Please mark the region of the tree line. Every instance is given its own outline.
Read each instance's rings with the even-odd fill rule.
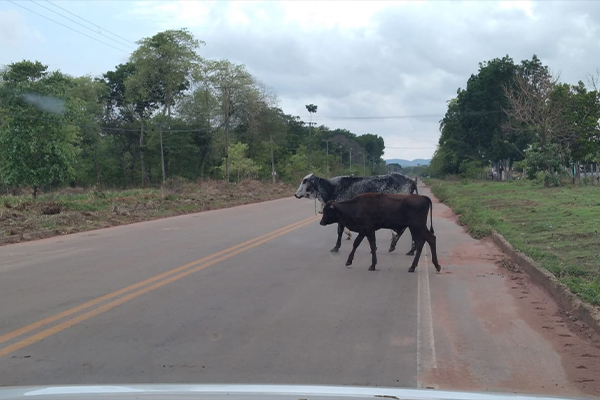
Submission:
[[[581,181],[580,170],[591,171],[589,182],[594,182],[593,172],[597,174],[600,157],[600,94],[598,90],[598,75],[587,75],[587,84],[580,80],[576,86],[560,82],[560,76],[555,77],[536,55],[517,64],[508,56],[480,63],[478,72],[469,78],[465,89],[458,89],[456,97],[448,101],[447,111],[440,123],[441,136],[428,172],[433,176],[441,177],[450,174],[468,177],[481,177],[486,168],[493,167],[495,171],[504,171],[510,180],[513,171],[519,169],[527,178],[540,180],[547,186],[560,184],[562,177],[571,176],[573,180]]]
[[[204,44],[185,29],[165,31],[141,40],[128,61],[99,76],[71,76],[60,71],[50,71],[42,62],[25,60],[7,65],[0,73],[0,184],[6,188],[31,187],[35,196],[37,191],[62,185],[122,187],[157,185],[170,178],[179,177],[192,180],[209,178],[236,181],[244,179],[282,180],[295,183],[310,171],[325,176],[351,173],[369,175],[386,171],[383,161],[384,140],[376,134],[357,135],[347,130],[307,124],[298,116],[287,114],[278,106],[277,96],[270,88],[250,74],[245,66],[225,60],[212,60],[200,58],[199,49]],[[312,118],[318,107],[310,103],[306,107]]]

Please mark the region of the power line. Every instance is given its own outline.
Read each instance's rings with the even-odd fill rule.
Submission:
[[[375,120],[398,119],[405,119],[428,118],[443,118],[443,115],[439,114],[415,114],[413,115],[402,115],[380,116],[347,116],[343,117],[329,116],[313,116],[313,120],[317,119],[322,120]],[[491,111],[481,111],[461,112],[460,114],[461,116],[468,115],[486,115],[491,114],[504,113],[504,110],[495,110]],[[303,116],[299,118],[306,119],[311,118],[308,116]]]
[[[441,116],[438,114],[432,114],[428,115],[406,115],[384,116],[359,116],[351,117],[353,116],[344,117],[340,117],[322,116],[318,117],[314,116],[313,119],[328,120],[370,120],[393,119],[400,119],[423,118],[438,118]],[[304,116],[300,118],[310,118],[308,117]]]
[[[64,27],[73,31],[103,44],[112,48],[123,52],[129,54],[129,52],[120,48],[116,47],[111,44],[105,42],[86,34],[71,27],[55,20],[37,12],[30,9],[12,0],[6,0],[30,12],[48,20]]]
[[[96,24],[83,18],[64,8],[53,3],[49,0],[46,0],[48,3],[84,21],[91,25],[92,25],[116,37],[132,44],[136,45],[136,43],[123,37],[116,34],[104,28],[103,28]]]
[[[95,33],[99,33],[97,31],[83,24],[56,11],[55,11],[50,8],[38,3],[33,0],[29,0],[33,3],[53,13],[74,23],[78,25]],[[111,40],[121,45],[134,49],[132,46],[115,39],[108,37],[107,38],[107,39]]]
[[[24,114],[12,113],[0,110],[0,114],[4,114],[13,117],[21,118],[25,118],[44,121],[55,123],[63,125],[75,126],[83,128],[89,128],[100,129],[106,131],[138,132],[141,130],[138,128],[134,129],[128,128],[116,128],[104,126],[96,125],[90,125],[80,124],[72,122],[62,121],[51,118],[36,117],[29,114]],[[206,132],[208,129],[176,129],[174,130],[168,130],[167,132],[173,133],[198,132]]]
[[[437,147],[399,147],[385,146],[385,150],[390,149],[411,150],[428,150],[437,149]]]

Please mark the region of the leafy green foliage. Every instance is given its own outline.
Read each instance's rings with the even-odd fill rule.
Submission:
[[[239,183],[242,179],[255,178],[260,169],[260,166],[256,165],[254,161],[246,156],[246,153],[248,149],[248,145],[243,143],[238,142],[229,146],[229,156],[230,168]],[[225,176],[225,158],[223,158],[223,163],[220,167],[220,170],[223,176]]]
[[[34,197],[39,187],[50,184],[56,185],[69,180],[74,176],[74,168],[78,151],[79,129],[66,122],[80,117],[82,113],[82,102],[77,99],[70,99],[66,95],[73,83],[72,79],[58,72],[46,73],[46,67],[40,68],[38,63],[23,62],[9,65],[2,77],[3,84],[11,91],[2,95],[3,108],[8,112],[8,117],[4,118],[0,127],[0,145],[1,173],[4,184],[12,186],[24,185],[34,187]]]
[[[518,167],[526,170],[528,179],[539,179],[548,186],[558,184],[564,170],[581,161],[590,162],[597,161],[600,154],[600,97],[596,90],[589,91],[581,81],[577,85],[559,84],[551,75],[548,68],[534,55],[531,60],[523,60],[518,66],[508,56],[480,64],[478,73],[469,78],[466,89],[459,89],[456,97],[448,102],[448,110],[440,125],[441,134],[438,148],[431,162],[430,173],[436,177],[459,174],[464,177],[475,178],[482,175],[476,171],[492,164],[505,169],[516,162],[524,160]]]

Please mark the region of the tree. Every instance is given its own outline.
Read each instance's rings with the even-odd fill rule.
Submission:
[[[567,147],[574,163],[577,178],[580,180],[579,163],[582,162],[590,163],[595,160],[600,150],[600,129],[599,125],[600,117],[600,98],[596,90],[588,91],[583,82],[580,81],[577,85],[572,86],[567,84],[558,85],[555,92],[555,101],[561,101],[563,104],[564,119],[567,125],[566,131],[560,136],[563,140],[563,145]]]
[[[73,85],[69,89],[67,95],[72,98],[81,100],[81,112],[73,122],[80,126],[81,138],[81,147],[80,158],[78,161],[77,175],[79,179],[87,180],[87,183],[99,184],[101,176],[100,164],[98,158],[98,154],[101,137],[101,125],[103,121],[104,108],[103,99],[108,92],[108,87],[105,83],[95,80],[88,76],[84,76],[73,79]],[[92,174],[89,169],[90,165],[94,169]]]
[[[137,43],[141,46],[131,55],[131,61],[136,67],[135,73],[129,79],[128,86],[135,98],[149,98],[152,90],[157,90],[162,95],[157,99],[163,107],[162,115],[171,117],[171,108],[175,102],[176,97],[189,87],[189,79],[199,68],[200,58],[196,52],[201,42],[195,39],[193,35],[184,29],[161,32],[149,38],[142,39]],[[161,162],[162,167],[163,183],[166,178],[165,164],[162,134],[164,125],[160,125],[160,132]]]
[[[79,129],[68,122],[81,114],[82,102],[78,99],[67,99],[66,94],[72,84],[72,79],[58,71],[47,73],[47,67],[35,62],[24,61],[10,64],[1,76],[4,87],[8,90],[2,94],[2,102],[7,115],[3,119],[0,128],[0,143],[1,175],[5,184],[11,186],[28,185],[32,187],[35,199],[40,187],[47,184],[55,185],[68,180],[74,176],[74,167],[76,160]]]
[[[186,125],[194,130],[191,134],[193,143],[198,149],[196,163],[200,177],[204,177],[205,167],[210,160],[210,151],[213,146],[213,137],[218,125],[218,118],[220,114],[219,104],[219,100],[213,92],[211,87],[204,83],[197,86],[192,93],[183,96],[177,107],[177,114]],[[216,159],[220,161],[220,156]]]
[[[125,87],[122,108],[126,109],[121,112],[133,118],[138,117],[140,125],[139,146],[139,152],[141,172],[141,178],[142,188],[146,185],[147,176],[144,156],[145,152],[145,146],[144,121],[151,116],[154,111],[160,106],[161,102],[165,97],[164,92],[164,88],[158,84],[156,74],[148,74],[136,73],[140,64],[131,62],[119,66],[121,70],[117,72],[115,78],[119,79],[124,78],[123,85]],[[116,80],[116,89],[119,89],[120,82]]]
[[[523,159],[531,141],[531,134],[512,114],[513,105],[507,95],[518,93],[515,81],[519,73],[540,71],[543,67],[535,55],[531,60],[526,60],[519,66],[508,56],[480,63],[478,71],[469,78],[465,89],[458,89],[456,97],[448,102],[448,109],[440,124],[440,132],[439,147],[434,155],[430,170],[435,175],[453,174],[474,175],[476,169],[481,169],[490,163],[508,167],[507,171],[511,170],[513,162]]]
[[[222,174],[226,174],[226,162],[229,158],[231,169],[237,176],[237,182],[240,182],[241,179],[254,178],[261,168],[255,164],[253,160],[247,157],[246,154],[249,145],[239,142],[230,146],[228,159],[223,158],[223,162],[220,168]]]
[[[121,172],[121,182],[126,185],[130,181],[134,181],[135,161],[139,156],[142,187],[146,182],[146,171],[144,157],[144,149],[143,120],[141,116],[152,113],[157,108],[157,100],[149,98],[132,101],[132,95],[128,93],[126,83],[136,70],[135,64],[128,62],[116,66],[114,71],[107,71],[100,80],[108,87],[108,92],[103,94],[104,110],[103,127],[106,128],[106,133],[113,141],[114,153],[118,160]],[[153,97],[157,97],[159,93],[153,92]],[[138,125],[136,116],[141,118]],[[129,179],[126,171],[126,167],[129,171]],[[139,134],[134,131],[139,131]]]
[[[309,139],[308,150],[307,165],[307,169],[309,173],[310,171],[310,158],[312,143],[312,117],[313,113],[316,113],[317,111],[318,106],[311,103],[311,104],[305,106],[310,115],[309,130]]]
[[[385,147],[384,141],[382,137],[377,135],[368,133],[357,137],[356,140],[365,150],[370,157],[374,159],[380,159],[383,155]]]
[[[570,130],[564,115],[565,100],[557,89],[558,78],[553,78],[547,67],[543,66],[538,58],[534,56],[531,61],[524,60],[515,77],[513,87],[504,86],[504,93],[509,103],[509,107],[504,110],[509,119],[514,131],[521,132],[533,136],[535,142],[534,146],[539,146],[542,157],[546,160],[545,171],[551,172],[555,151],[548,151],[549,145],[554,142],[559,143],[568,140]]]
[[[260,93],[252,76],[247,71],[244,65],[237,65],[225,60],[219,60],[217,61],[208,61],[204,63],[203,76],[207,87],[210,87],[214,96],[218,99],[220,111],[220,116],[219,127],[223,130],[225,141],[225,179],[229,182],[229,136],[230,130],[241,122],[241,118],[244,107],[260,99]]]

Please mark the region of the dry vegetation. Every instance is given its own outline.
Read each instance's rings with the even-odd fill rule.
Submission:
[[[23,234],[43,230],[51,230],[61,234],[72,233],[178,215],[252,203],[292,196],[295,190],[284,183],[270,184],[254,181],[245,181],[235,184],[222,181],[210,181],[192,182],[180,179],[168,180],[161,188],[118,190],[105,190],[73,188],[66,188],[56,192],[39,195],[35,202],[31,196],[0,196],[0,237]]]

